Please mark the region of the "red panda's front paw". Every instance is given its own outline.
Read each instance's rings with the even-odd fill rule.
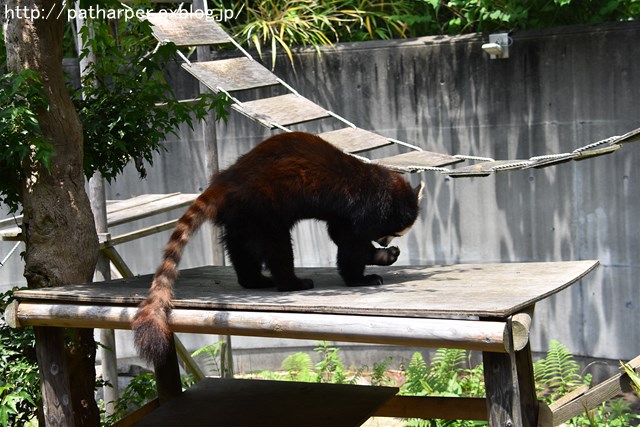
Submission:
[[[387,266],[393,264],[398,258],[400,254],[399,248],[395,247],[389,247],[385,248],[376,248],[373,253],[372,257],[368,265],[374,265]]]

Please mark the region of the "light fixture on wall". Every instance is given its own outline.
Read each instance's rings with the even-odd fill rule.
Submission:
[[[489,42],[482,45],[483,50],[490,55],[491,59],[505,59],[509,57],[509,47],[513,40],[509,37],[508,33],[497,33],[495,34],[489,34]]]

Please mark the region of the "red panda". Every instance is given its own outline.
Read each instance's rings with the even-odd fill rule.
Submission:
[[[264,141],[239,159],[235,164],[213,176],[211,183],[180,218],[164,251],[164,258],[156,272],[146,300],[142,302],[132,324],[139,353],[148,361],[161,364],[167,352],[170,334],[167,317],[172,305],[172,290],[182,253],[192,234],[208,219],[222,229],[222,240],[235,270],[239,284],[247,289],[274,287],[280,291],[295,291],[313,288],[312,279],[297,277],[294,272],[294,260],[290,231],[299,220],[311,218],[327,222],[328,234],[338,247],[337,264],[339,272],[347,286],[382,285],[381,276],[364,274],[365,265],[390,265],[396,261],[400,251],[395,247],[387,247],[391,239],[405,233],[417,219],[421,187],[414,188],[398,174],[382,166],[364,162],[341,151],[318,136],[300,132],[293,132],[276,135]],[[263,266],[270,271],[270,276],[263,275]],[[376,249],[374,241],[385,247]]]

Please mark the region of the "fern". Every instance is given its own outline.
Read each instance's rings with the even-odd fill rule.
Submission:
[[[391,356],[388,356],[381,362],[374,363],[373,367],[373,371],[371,375],[371,385],[378,386],[384,386],[393,382],[386,373],[388,371],[391,364],[392,358]]]
[[[285,358],[280,367],[287,372],[289,377],[288,379],[293,381],[308,382],[313,382],[315,379],[315,374],[313,370],[313,363],[311,358],[308,353],[299,352],[290,355]]]
[[[403,393],[412,395],[425,396],[426,392],[424,384],[426,383],[426,378],[429,372],[429,369],[421,353],[415,352],[412,356],[409,364],[406,369],[406,381],[403,389]]]
[[[558,341],[552,340],[546,357],[540,360],[534,364],[534,371],[536,383],[541,387],[544,394],[545,394],[544,401],[551,402],[568,393],[583,384],[590,382],[590,376],[582,377],[579,373],[580,367],[566,347]]]
[[[206,367],[215,374],[219,376],[220,372],[219,355],[222,351],[222,347],[227,344],[223,341],[218,341],[198,349],[190,355],[194,358],[200,357]]]

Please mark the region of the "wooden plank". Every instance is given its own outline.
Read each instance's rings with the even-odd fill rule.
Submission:
[[[151,197],[159,195],[149,195],[150,199],[143,203],[137,203],[127,202],[127,204],[116,204],[113,207],[109,206],[107,211],[108,219],[108,223],[110,227],[130,222],[169,211],[190,205],[198,196],[198,194],[184,194],[179,193],[166,197]]]
[[[622,147],[616,144],[611,144],[609,145],[602,145],[593,148],[584,150],[580,149],[573,152],[579,155],[573,160],[579,161],[584,160],[603,155],[610,154],[616,151]]]
[[[160,404],[158,399],[156,398],[119,420],[110,427],[131,427],[158,408],[159,408]]]
[[[227,311],[173,308],[169,317],[169,326],[173,332],[305,339],[328,340],[426,347],[443,347],[495,352],[507,352],[504,341],[506,322],[447,319],[405,318],[374,316],[329,315],[325,314]],[[104,306],[21,302],[13,311],[15,318],[12,323],[23,327],[44,325],[59,327],[129,329],[138,307],[132,306]]]
[[[553,416],[553,426],[558,425],[572,418],[585,412],[586,409],[592,409],[604,402],[620,394],[629,383],[629,379],[625,372],[621,368],[619,373],[592,388],[588,391],[562,406],[558,407],[550,406]],[[640,368],[640,355],[627,363],[634,369]]]
[[[397,171],[404,172],[414,172],[431,167],[441,167],[463,161],[447,154],[425,151],[413,151],[407,153],[379,159],[371,160],[373,162]]]
[[[132,197],[127,199],[121,200],[111,200],[107,201],[107,212],[111,214],[127,209],[129,209],[141,206],[145,204],[164,199],[165,199],[174,197],[182,193],[175,192],[177,193],[161,194],[144,194]]]
[[[8,227],[0,230],[0,241],[18,241],[23,240],[21,236],[22,230],[19,226],[12,227]]]
[[[197,198],[199,194],[193,194],[173,193],[171,194],[147,194],[134,197],[126,200],[110,201],[107,202],[107,215],[108,225],[111,227],[176,209],[185,207],[191,204]],[[16,241],[21,240],[21,227],[14,226],[0,230],[0,240],[7,241]],[[159,225],[157,230],[150,229],[139,231],[145,235],[152,234],[163,230],[163,227],[168,227],[167,223]],[[129,234],[120,236],[114,239],[120,239],[119,243],[126,241],[127,238],[135,235],[135,231]]]
[[[483,162],[468,166],[454,169],[445,173],[453,178],[466,177],[480,177],[487,176],[495,172],[510,170],[522,169],[530,166],[529,160],[501,160],[495,161]]]
[[[380,274],[385,282],[383,286],[345,287],[335,268],[301,268],[296,270],[300,277],[313,277],[316,288],[301,292],[282,293],[272,289],[250,290],[239,287],[232,267],[207,266],[181,271],[175,287],[174,306],[180,308],[199,308],[203,309],[346,314],[359,314],[379,316],[444,317],[472,318],[476,316],[505,317],[512,315],[567,287],[587,274],[598,265],[598,261],[571,261],[563,262],[485,264],[464,264],[445,266],[399,266],[368,268],[367,272]],[[145,297],[152,280],[152,274],[128,279],[82,285],[69,285],[63,287],[17,291],[15,295],[22,299],[31,299],[89,303],[94,304],[137,304]]]
[[[275,124],[285,126],[301,123],[322,118],[330,117],[328,112],[323,108],[303,97],[293,94],[288,94],[284,95],[260,99],[239,104],[233,104],[232,108],[268,128],[276,128]]]
[[[358,128],[345,128],[322,133],[319,136],[345,152],[354,153],[370,150],[392,144],[387,138],[381,135]]]
[[[101,243],[101,248],[109,246],[113,246],[161,232],[173,229],[177,223],[178,219],[167,221],[153,226],[147,227],[112,237],[106,241]]]
[[[432,396],[426,397],[420,396],[395,396],[383,404],[373,415],[377,417],[413,418],[434,419],[481,420],[488,420],[486,403],[486,399],[482,398],[436,397]]]
[[[22,222],[23,215],[14,215],[14,216],[0,220],[0,228],[9,227],[15,227],[19,226]]]
[[[187,390],[177,399],[164,405],[136,425],[140,427],[153,426],[177,427],[202,425],[231,426],[324,427],[353,427],[363,424],[379,406],[398,392],[397,388],[337,384],[287,382],[283,381],[216,379],[208,378]]]
[[[559,164],[568,162],[579,156],[575,153],[563,153],[561,154],[533,157],[529,159],[530,165],[523,168],[524,169],[535,168],[539,169]]]
[[[178,13],[147,13],[146,18],[152,25],[153,34],[160,42],[168,41],[172,42],[178,46],[196,46],[229,43],[230,39],[229,35],[216,23],[214,19],[207,18],[202,14]]]
[[[280,84],[279,83],[276,76],[270,71],[259,63],[246,57],[201,62],[196,62],[189,64],[183,64],[182,67],[191,74],[208,88],[215,93],[219,93],[221,88],[229,92]]]

